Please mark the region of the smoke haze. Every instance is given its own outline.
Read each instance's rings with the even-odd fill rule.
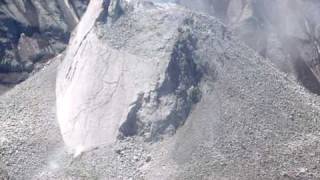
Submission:
[[[228,26],[249,46],[257,51],[263,56],[268,58],[282,71],[294,77],[309,90],[320,95],[320,70],[319,66],[320,48],[319,40],[320,30],[320,2],[315,0],[201,0],[197,1],[191,0],[177,0],[177,3],[187,7],[188,8],[218,17],[222,21]]]

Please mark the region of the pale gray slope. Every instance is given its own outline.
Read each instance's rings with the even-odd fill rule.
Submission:
[[[9,173],[10,177],[17,179],[30,179],[41,168],[47,164],[47,160],[49,157],[49,153],[55,151],[55,149],[62,145],[60,134],[55,118],[55,93],[54,93],[56,73],[56,68],[60,61],[57,57],[41,71],[26,81],[20,84],[0,97],[0,159],[4,164],[5,168]]]
[[[178,164],[178,179],[199,179],[203,178],[214,179],[283,179],[287,178],[294,179],[320,179],[317,165],[319,158],[319,143],[320,139],[319,132],[319,104],[315,105],[315,102],[319,102],[319,98],[311,96],[295,84],[287,79],[273,67],[265,63],[251,51],[236,44],[229,44],[232,46],[223,48],[224,55],[218,60],[223,64],[222,68],[217,68],[217,77],[211,88],[204,94],[202,100],[197,106],[187,120],[186,124],[178,133],[174,140],[174,147],[171,151],[171,156]],[[204,45],[205,49],[211,45],[204,42],[199,44]],[[214,57],[215,53],[208,56]]]

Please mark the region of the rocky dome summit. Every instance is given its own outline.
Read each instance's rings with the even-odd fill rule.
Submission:
[[[31,1],[23,1],[25,6],[46,7],[47,12],[57,12],[66,24],[73,22],[66,32],[70,37],[64,38],[66,47],[55,53],[54,57],[37,62],[39,69],[28,72],[29,77],[0,96],[0,179],[160,179],[319,179],[319,141],[320,99],[317,92],[318,75],[317,52],[318,43],[316,14],[316,2],[298,0],[290,1],[292,6],[286,6],[289,1],[271,0],[269,6],[256,0],[239,1],[235,0],[199,0],[196,4],[190,0],[167,1],[120,0],[62,1]],[[16,47],[27,54],[36,51],[25,44],[15,43]],[[25,33],[17,39],[33,45],[34,37]],[[11,5],[5,0],[1,8],[10,9],[21,6],[21,2],[17,0]],[[290,20],[281,16],[285,9]],[[47,31],[39,31],[39,35],[44,37]],[[16,51],[14,47],[5,51]],[[271,14],[265,9],[270,7]],[[27,11],[19,10],[23,14]]]

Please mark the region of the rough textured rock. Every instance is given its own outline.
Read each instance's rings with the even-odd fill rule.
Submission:
[[[62,51],[68,41],[70,33],[76,25],[88,2],[87,0],[70,0],[66,1],[62,0],[26,0],[1,0],[0,5],[0,73],[4,73],[11,77],[11,73],[21,73],[20,79],[26,79],[25,72],[29,72],[34,69],[37,63],[47,61]],[[17,83],[14,79],[10,84],[15,84]],[[3,78],[0,78],[0,83],[2,83]]]

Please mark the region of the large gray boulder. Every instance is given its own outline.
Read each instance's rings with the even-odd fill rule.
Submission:
[[[117,4],[116,0],[112,2],[108,11],[103,6],[103,1],[91,1],[85,14],[77,28],[76,33],[71,41],[63,63],[57,76],[57,113],[63,137],[67,145],[75,154],[100,145],[114,143],[119,136],[126,136],[139,135],[143,136],[148,140],[155,140],[162,134],[172,133],[183,124],[192,107],[200,97],[199,85],[202,74],[193,59],[196,42],[188,28],[179,25],[185,23],[190,23],[181,13],[171,14],[177,19],[172,22],[168,20],[157,26],[157,33],[165,35],[163,37],[150,34],[152,27],[156,26],[157,21],[153,21],[140,14],[141,21],[130,28],[124,26],[121,33],[132,33],[136,35],[133,40],[125,36],[122,38],[117,29],[100,21],[101,26],[106,26],[106,32],[98,32],[104,28],[97,28],[99,17],[106,10],[112,15],[106,21],[114,21],[115,14],[109,12],[117,12],[117,8],[125,7]],[[146,13],[154,13],[160,10],[152,6]],[[124,47],[130,47],[134,45],[138,41],[141,45],[128,50]],[[131,6],[144,6],[143,2]],[[128,18],[128,24],[135,19]],[[167,23],[173,24],[169,29]],[[89,59],[92,63],[88,64]],[[159,51],[162,47],[164,50]]]

